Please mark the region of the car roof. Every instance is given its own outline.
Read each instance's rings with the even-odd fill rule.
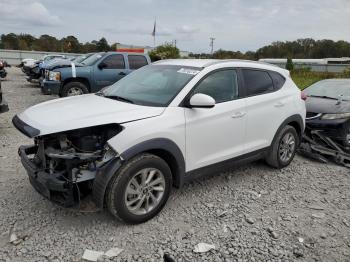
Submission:
[[[262,62],[254,61],[250,60],[230,59],[223,59],[225,60],[217,59],[170,59],[166,60],[161,60],[153,63],[153,64],[162,65],[173,65],[204,68],[211,66],[220,64],[229,63],[230,65],[228,66],[239,67],[248,67],[257,68],[275,71],[280,72],[280,73],[289,75],[289,71],[274,65]]]

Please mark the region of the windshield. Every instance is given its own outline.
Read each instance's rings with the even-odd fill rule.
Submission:
[[[104,53],[102,52],[100,53],[96,53],[92,55],[83,61],[82,64],[87,66],[91,66],[92,65],[102,57]]]
[[[312,85],[303,91],[309,96],[324,97],[326,97],[335,99],[339,99],[342,95],[343,100],[350,100],[350,79],[341,79],[335,80],[337,79],[327,80],[320,81]]]
[[[93,54],[85,54],[87,55],[83,55],[76,57],[73,61],[76,63],[81,63],[82,62],[92,55]]]
[[[178,93],[202,68],[198,68],[170,65],[149,65],[135,71],[101,92],[104,96],[141,105],[152,106],[167,106]]]

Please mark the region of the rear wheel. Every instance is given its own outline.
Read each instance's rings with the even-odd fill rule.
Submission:
[[[76,81],[72,81],[74,82],[70,82],[64,85],[61,92],[61,96],[63,97],[80,95],[84,94],[89,93],[87,86],[84,83]]]
[[[295,155],[297,147],[299,144],[299,138],[296,131],[294,127],[287,125],[279,131],[272,144],[269,152],[265,160],[271,166],[277,168],[283,168],[289,165],[293,159]]]
[[[170,194],[172,183],[172,177],[170,169],[166,162],[162,159],[152,154],[143,154],[132,159],[123,166],[112,178],[107,190],[106,199],[106,203],[109,210],[113,215],[127,223],[135,224],[144,222],[152,218],[159,213],[166,203]]]

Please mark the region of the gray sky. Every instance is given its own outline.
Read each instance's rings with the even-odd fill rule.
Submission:
[[[60,38],[69,35],[75,35],[81,42],[97,40],[104,36],[110,43],[117,42],[138,45],[153,45],[153,39],[151,35],[153,28],[154,18],[157,17],[157,30],[156,45],[176,39],[180,49],[196,52],[209,52],[209,37],[215,37],[215,49],[239,50],[244,51],[253,50],[275,41],[294,40],[300,38],[310,37],[317,39],[350,40],[350,0],[132,0],[16,0],[0,0],[0,33],[28,33],[38,36],[42,34],[49,34]]]

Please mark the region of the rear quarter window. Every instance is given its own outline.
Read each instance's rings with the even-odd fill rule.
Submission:
[[[274,85],[272,79],[267,71],[265,71],[254,69],[243,69],[242,72],[247,96],[253,96],[271,92],[275,91],[274,90]]]
[[[148,64],[146,57],[141,55],[128,55],[129,65],[130,69],[138,69]]]
[[[269,73],[273,81],[275,89],[278,90],[283,87],[283,86],[286,81],[285,77],[284,77],[280,74],[276,72],[270,71]]]

